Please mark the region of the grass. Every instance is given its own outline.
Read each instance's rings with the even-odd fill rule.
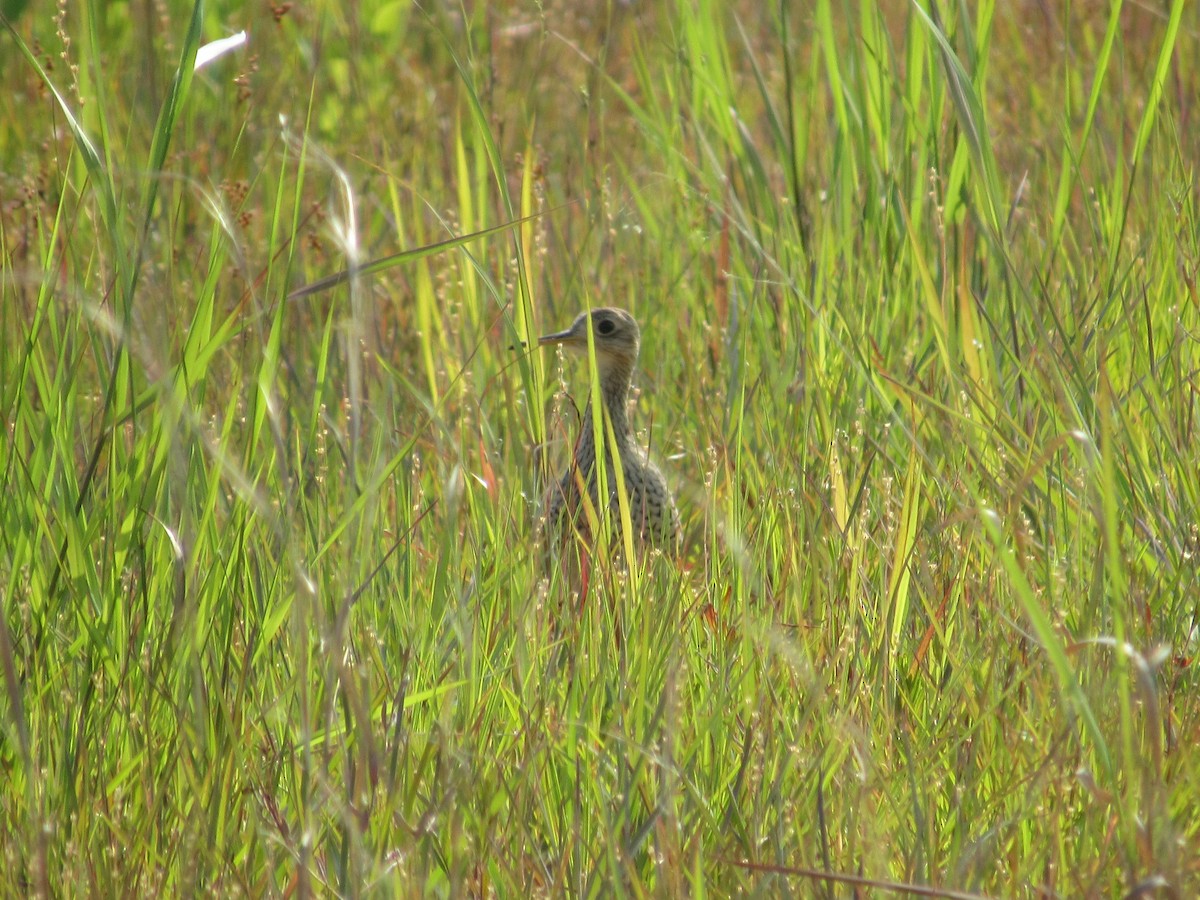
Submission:
[[[5,36],[0,389],[6,440],[0,444],[1,852],[12,893],[445,895],[1192,896],[1200,890],[1197,649],[1200,523],[1200,249],[1194,112],[1200,28],[1182,0],[1157,4],[849,3],[501,4],[105,5],[89,1],[18,19]],[[644,328],[637,423],[676,487],[687,534],[686,558],[597,568],[582,604],[559,573],[541,571],[532,540],[536,498],[565,459],[589,390],[585,365],[517,346],[602,303],[630,308]],[[249,44],[192,74],[197,47],[245,27]],[[350,277],[324,290],[300,290],[344,270]]]

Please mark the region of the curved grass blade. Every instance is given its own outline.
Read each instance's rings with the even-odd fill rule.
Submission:
[[[537,213],[484,229],[375,259],[356,267],[353,272],[357,276],[371,275],[405,263],[414,261],[500,233],[541,217],[544,213]],[[343,270],[297,289],[288,294],[287,300],[299,300],[346,283],[351,277],[350,270]]]

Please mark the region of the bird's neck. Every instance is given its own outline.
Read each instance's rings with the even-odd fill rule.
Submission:
[[[628,397],[633,366],[614,362],[600,371],[600,393],[602,409],[611,423],[619,452],[631,442],[631,431],[628,414]],[[580,462],[594,460],[596,434],[593,424],[592,403],[589,399],[582,421],[581,433],[575,455]],[[604,430],[600,437],[606,440],[607,426],[602,419],[601,426]]]

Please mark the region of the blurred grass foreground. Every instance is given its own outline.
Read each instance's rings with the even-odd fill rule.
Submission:
[[[0,110],[0,604],[0,856],[5,894],[55,896],[813,896],[1194,897],[1200,894],[1200,296],[1198,6],[1179,0],[1132,2],[501,2],[62,3],[6,6]],[[636,437],[663,465],[684,519],[684,558],[594,556],[586,592],[533,546],[538,498],[569,456],[590,389],[588,367],[533,342],[601,304],[628,308],[643,327]]]

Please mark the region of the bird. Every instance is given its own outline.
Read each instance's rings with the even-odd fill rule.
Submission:
[[[663,473],[650,458],[648,451],[637,443],[631,428],[629,413],[629,391],[640,348],[640,329],[634,317],[625,310],[608,307],[581,312],[568,329],[544,335],[537,340],[540,347],[559,346],[587,356],[590,326],[600,390],[607,498],[603,505],[598,501],[596,432],[590,398],[581,421],[581,427],[568,468],[548,489],[542,507],[541,533],[547,541],[561,539],[576,529],[587,536],[589,518],[583,511],[584,490],[596,515],[607,515],[619,547],[622,532],[618,483],[613,462],[614,454],[620,460],[635,546],[677,552],[682,538],[681,518]],[[615,439],[611,444],[606,436],[609,422]]]

